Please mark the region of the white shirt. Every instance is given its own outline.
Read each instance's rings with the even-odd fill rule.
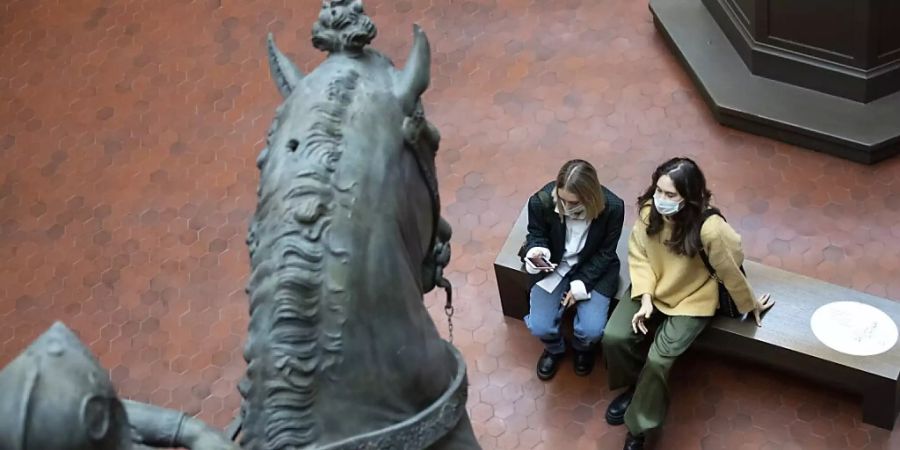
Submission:
[[[556,269],[536,284],[541,288],[549,293],[553,292],[558,286],[565,276],[578,262],[578,255],[584,247],[589,229],[590,221],[583,219],[575,219],[571,217],[566,217],[566,232],[564,253],[560,262]],[[570,287],[576,299],[585,299],[589,297],[582,282],[578,280],[572,282]]]

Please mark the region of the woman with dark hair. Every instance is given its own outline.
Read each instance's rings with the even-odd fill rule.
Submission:
[[[617,292],[620,263],[616,251],[624,220],[624,202],[611,191],[600,184],[594,167],[588,162],[576,159],[566,162],[561,168],[555,181],[549,183],[530,198],[528,205],[528,233],[526,239],[525,268],[532,276],[533,285],[530,292],[530,310],[524,321],[531,332],[543,342],[544,350],[537,364],[537,376],[543,381],[553,377],[565,352],[565,344],[559,332],[560,320],[565,309],[570,306],[576,308],[574,327],[575,373],[583,377],[590,373],[594,364],[594,346],[600,339],[606,324],[610,299]]]
[[[669,401],[667,380],[669,372],[676,359],[689,347],[715,314],[718,307],[718,284],[704,264],[701,254],[705,253],[711,266],[732,297],[740,313],[752,313],[759,326],[760,314],[775,304],[767,293],[756,299],[740,267],[743,260],[741,238],[710,203],[711,195],[702,172],[695,162],[687,158],[673,158],[657,168],[652,177],[652,183],[638,199],[639,215],[629,239],[629,268],[632,282],[631,301],[622,301],[613,313],[602,345],[609,365],[608,376],[610,389],[629,388],[609,405],[605,418],[612,425],[626,424],[628,431],[625,450],[643,449],[645,433],[662,425]],[[651,327],[657,327],[649,352],[646,356],[641,351],[641,345]]]

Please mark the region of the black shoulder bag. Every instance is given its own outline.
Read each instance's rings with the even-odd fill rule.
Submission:
[[[716,314],[733,318],[738,318],[742,316],[729,292],[711,264],[702,244],[699,250],[699,255],[704,263],[711,276],[716,280],[718,287],[718,295],[719,305]],[[702,218],[704,222],[708,218],[713,215],[717,215],[721,217],[725,220],[724,216],[718,211],[713,209],[709,209],[703,213]],[[742,264],[739,269],[745,276],[747,275]]]

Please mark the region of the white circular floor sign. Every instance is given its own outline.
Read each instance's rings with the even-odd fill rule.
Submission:
[[[815,336],[825,345],[839,352],[851,355],[862,356],[876,355],[890,350],[898,340],[898,328],[891,318],[885,313],[879,309],[870,305],[851,301],[839,301],[823,305],[814,312],[810,321],[810,325]]]

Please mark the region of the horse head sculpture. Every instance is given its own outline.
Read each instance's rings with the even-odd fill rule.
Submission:
[[[257,208],[247,236],[251,262],[249,330],[244,353],[249,367],[240,388],[243,397],[241,446],[248,450],[301,448],[478,448],[465,412],[465,365],[457,350],[441,338],[424,305],[423,294],[437,285],[448,287],[440,272],[449,258],[450,227],[441,219],[434,160],[441,136],[425,118],[421,97],[430,81],[430,47],[425,33],[417,26],[406,67],[398,71],[387,57],[367,46],[377,33],[359,0],[326,0],[313,30],[313,46],[330,54],[312,73],[305,75],[277,48],[270,34],[268,41],[270,70],[284,102],[279,106],[257,162],[260,173]]]

